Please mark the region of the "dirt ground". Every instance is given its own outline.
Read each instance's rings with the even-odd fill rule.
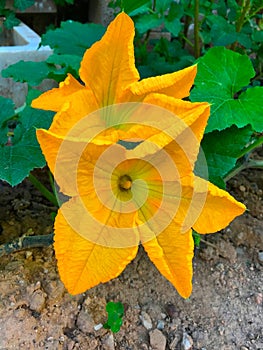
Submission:
[[[14,349],[85,350],[217,350],[256,350],[263,349],[263,259],[262,255],[263,247],[263,173],[259,170],[250,170],[242,173],[230,181],[229,189],[233,195],[247,205],[248,211],[222,232],[203,237],[207,243],[203,242],[195,254],[193,292],[189,300],[183,300],[171,285],[159,273],[141,248],[136,258],[119,277],[108,283],[94,288],[79,296],[72,296],[67,293],[59,279],[52,247],[27,250],[0,258],[0,350]],[[4,243],[24,234],[46,234],[52,232],[52,221],[51,214],[54,210],[31,185],[27,180],[13,189],[5,183],[0,183],[0,244]],[[107,320],[105,308],[107,301],[121,301],[125,307],[124,323],[119,332],[114,334],[100,326]]]

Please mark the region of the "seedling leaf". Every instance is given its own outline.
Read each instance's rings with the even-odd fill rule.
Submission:
[[[108,318],[107,322],[103,325],[104,328],[109,329],[114,333],[118,332],[119,331],[123,321],[122,322],[122,318],[124,314],[124,308],[122,303],[120,302],[108,302],[106,306],[106,310],[108,314]]]

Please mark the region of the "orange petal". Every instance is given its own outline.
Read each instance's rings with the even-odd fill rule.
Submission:
[[[118,276],[136,255],[138,249],[138,245],[128,248],[113,248],[99,245],[82,237],[72,229],[64,217],[60,208],[55,221],[55,232],[54,245],[60,277],[70,294],[79,294],[101,283],[104,283]],[[74,201],[72,200],[63,205],[74,212]],[[81,216],[77,219],[81,221]]]
[[[191,230],[185,233],[181,233],[179,227],[173,221],[163,232],[156,236],[156,238],[143,244],[144,247],[149,257],[163,276],[169,280],[177,290],[180,295],[184,298],[188,298],[192,291],[192,262],[194,245]]]
[[[193,84],[196,74],[197,70],[197,66],[195,65],[176,72],[159,76],[147,78],[135,83],[131,84],[123,96],[123,100],[129,98],[130,101],[140,101],[144,98],[146,94],[153,93],[158,93],[163,94],[174,97],[180,99],[189,96],[190,90]]]
[[[79,140],[77,142],[65,140],[61,137],[46,130],[42,129],[38,129],[36,132],[39,144],[47,162],[49,168],[53,174],[58,185],[60,189],[65,195],[72,196],[77,194],[76,181],[73,180],[76,178],[76,171],[79,158],[86,143]]]
[[[32,102],[32,107],[42,109],[44,110],[59,111],[64,103],[67,101],[69,96],[81,89],[85,89],[85,87],[78,82],[70,73],[64,81],[59,84],[59,88],[55,88],[44,93],[34,100]]]
[[[80,72],[80,76],[86,85],[91,88],[100,107],[109,105],[120,102],[119,97],[123,90],[130,84],[138,80],[139,79],[139,75],[135,67],[134,50],[133,46],[134,30],[134,26],[132,20],[124,13],[120,13],[109,26],[105,34],[101,40],[97,42],[85,52],[81,65]]]
[[[91,124],[96,125],[98,120],[99,119],[92,118],[95,120],[88,119],[90,114],[98,109],[98,106],[91,90],[86,89],[82,89],[69,96],[67,100],[61,108],[59,112],[55,115],[52,123],[49,130],[52,132],[62,136],[71,135],[82,137],[86,130],[91,127]],[[91,138],[97,134],[90,136]],[[100,123],[101,127],[104,124]]]
[[[244,213],[246,209],[245,205],[237,201],[229,194],[225,191],[217,187],[211,183],[198,177],[195,177],[194,200],[192,203],[192,207],[190,210],[194,211],[197,205],[200,205],[200,199],[206,196],[205,201],[202,199],[203,203],[202,209],[193,227],[198,233],[203,234],[209,233],[216,232],[224,228],[236,217]]]
[[[186,164],[191,164],[192,171],[198,154],[202,137],[206,126],[210,111],[210,106],[206,103],[193,103],[176,99],[169,96],[158,94],[151,94],[145,98],[143,105],[150,106],[149,111],[149,119],[153,121],[154,129],[149,127],[145,130],[153,131],[151,135],[150,132],[147,141],[141,144],[134,149],[128,152],[129,157],[143,156],[149,153],[149,147],[154,152],[163,147],[173,158],[175,163],[182,164],[182,168]],[[146,125],[148,116],[146,116],[144,122]],[[155,124],[155,120],[160,120],[159,124]],[[150,105],[155,105],[162,108],[157,108]],[[136,130],[136,126],[129,131]],[[138,135],[144,134],[139,132]],[[154,148],[153,145],[159,146]],[[183,155],[179,156],[178,152]],[[146,110],[146,106],[142,109]],[[139,113],[137,114],[141,117]],[[138,122],[139,125],[139,117]]]

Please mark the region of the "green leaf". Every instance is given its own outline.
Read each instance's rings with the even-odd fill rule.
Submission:
[[[156,0],[156,12],[163,14],[170,6],[173,0]]]
[[[46,62],[37,62],[25,61],[21,60],[21,61],[9,66],[5,69],[2,72],[2,76],[6,78],[11,77],[16,81],[21,82],[26,82],[30,85],[35,86],[39,85],[42,81],[43,79],[48,78],[48,73],[49,75],[50,69]]]
[[[0,96],[0,124],[2,124],[6,121],[8,120],[15,115],[15,106],[12,100],[4,97]]]
[[[252,41],[250,37],[250,35],[240,32],[241,33],[237,33],[237,41],[243,46],[247,49],[250,49],[252,46]]]
[[[108,318],[107,322],[102,326],[107,329],[111,329],[111,331],[115,333],[119,331],[122,324],[122,318],[124,314],[124,308],[122,303],[120,302],[108,302],[106,306],[106,310],[108,314]]]
[[[150,14],[148,15],[142,16],[137,19],[135,23],[135,26],[139,33],[142,34],[143,34],[149,30],[160,26],[163,22],[163,18],[159,17],[159,15],[155,14]]]
[[[145,9],[149,9],[149,8],[151,5],[151,1],[147,0],[123,0],[122,3],[122,10],[124,10],[124,12],[131,16],[134,16],[141,12],[142,8]]]
[[[209,20],[213,23],[211,29],[210,33],[211,35],[211,39],[214,45],[219,46],[225,46],[231,44],[237,40],[237,36],[236,29],[234,25],[227,22],[223,17],[215,16],[208,16],[207,19]]]
[[[262,44],[263,40],[263,32],[262,30],[260,31],[254,31],[252,35],[252,39],[257,42],[261,42]]]
[[[166,18],[167,18],[168,21],[173,21],[175,19],[180,19],[184,14],[184,9],[182,5],[175,2],[172,2],[170,6],[170,9],[168,14]]]
[[[89,48],[92,44],[101,39],[105,31],[105,29],[102,25],[90,23],[84,24],[78,22],[72,21],[61,22],[61,27],[54,30],[50,30],[42,36],[42,45],[48,45],[54,49],[54,53],[59,54],[65,54],[81,56],[82,57],[87,48]]]
[[[4,8],[5,10],[6,4],[6,0],[0,0],[0,10],[1,12]]]
[[[5,28],[10,29],[11,29],[15,26],[18,26],[20,22],[20,21],[17,17],[16,19],[15,13],[9,10],[4,10],[2,14],[4,15],[5,19],[4,24]]]
[[[24,178],[28,176],[31,170],[35,168],[42,167],[45,165],[45,161],[36,138],[35,128],[41,127],[42,128],[47,128],[50,126],[54,113],[30,108],[31,107],[26,107],[19,115],[16,119],[10,119],[9,123],[0,123],[0,179],[8,182],[10,185],[14,186],[22,182]],[[8,138],[7,134],[12,130],[14,135],[11,139],[11,145],[7,143]]]
[[[236,125],[240,127],[250,124],[256,132],[263,132],[263,103],[262,105],[263,97],[263,87],[256,86],[252,88],[249,88],[244,92],[240,94],[239,99],[232,101],[232,110],[235,115]]]
[[[23,11],[28,8],[34,5],[35,1],[36,0],[14,0],[14,7],[20,10],[21,11]]]
[[[254,130],[260,132],[263,130],[262,123],[263,108],[262,101],[262,87],[254,87],[243,92],[238,96],[241,90],[249,84],[250,80],[255,74],[252,64],[248,57],[244,56],[221,47],[216,47],[209,50],[198,62],[198,72],[195,81],[195,86],[190,95],[191,101],[206,101],[211,103],[211,113],[206,132],[210,132],[214,130],[222,130],[234,125],[241,127],[250,124]]]
[[[168,21],[166,18],[165,21],[165,25],[166,29],[170,32],[176,37],[177,37],[181,30],[182,26],[181,21],[180,23],[180,19],[175,19],[172,21]]]
[[[212,182],[220,186],[226,174],[233,169],[236,164],[237,160],[240,156],[242,151],[250,140],[253,133],[251,127],[247,126],[243,128],[238,128],[234,126],[221,131],[215,131],[205,134],[205,135],[201,143],[201,148],[204,153],[206,162],[205,162],[201,152],[199,154],[198,159],[195,165],[195,173],[203,178],[207,172],[207,168],[208,166],[209,180]]]
[[[48,64],[52,64],[67,68],[71,70],[72,71],[76,72],[77,75],[80,67],[80,63],[82,59],[82,57],[75,55],[66,55],[68,54],[62,55],[54,54],[50,56],[49,56],[46,61]]]

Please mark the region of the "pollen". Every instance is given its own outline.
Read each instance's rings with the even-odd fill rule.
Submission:
[[[128,175],[124,175],[119,178],[119,181],[118,186],[119,184],[119,189],[122,191],[127,191],[131,189],[132,184],[132,180],[130,176]]]

